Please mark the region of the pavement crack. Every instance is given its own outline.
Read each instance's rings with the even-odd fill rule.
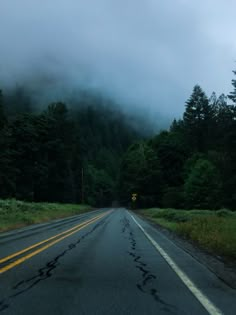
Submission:
[[[145,269],[141,266],[137,265],[136,268],[140,270],[142,273],[142,277],[145,278],[146,278],[149,273],[149,271]]]
[[[121,223],[123,227],[122,228],[122,233],[124,233],[130,228],[130,224],[129,220],[125,217],[121,219],[120,222]]]
[[[141,256],[136,256],[134,255],[135,258],[134,261],[139,263],[139,264],[144,267],[148,264],[142,262],[140,259],[141,259]]]
[[[136,268],[141,272],[141,279],[136,285],[137,289],[142,292],[142,293],[151,295],[154,300],[158,303],[161,304],[162,309],[167,312],[170,313],[174,314],[176,313],[176,309],[173,305],[169,304],[162,299],[159,295],[157,289],[153,287],[154,283],[153,283],[157,278],[149,269],[148,271],[147,265],[143,260],[141,256],[137,252],[137,242],[129,220],[126,216],[121,221],[122,226],[123,224],[122,231],[125,235],[126,232],[128,236],[127,238],[129,241],[130,245],[130,249],[128,253],[132,258]]]
[[[142,283],[144,287],[148,282],[149,281],[153,279],[156,279],[156,276],[151,274],[149,274],[143,281],[143,283]]]
[[[12,291],[13,290],[18,292],[13,293],[1,300],[0,301],[0,312],[1,312],[6,309],[9,308],[11,303],[14,298],[30,290],[40,282],[45,280],[49,278],[53,275],[53,271],[60,265],[60,259],[66,255],[69,252],[77,247],[79,243],[91,234],[99,227],[103,224],[107,218],[104,218],[104,219],[100,221],[90,230],[79,238],[76,242],[72,243],[70,243],[64,251],[63,251],[53,259],[51,261],[47,262],[45,266],[39,269],[38,270],[36,275],[27,279],[19,281],[17,284],[12,287]]]

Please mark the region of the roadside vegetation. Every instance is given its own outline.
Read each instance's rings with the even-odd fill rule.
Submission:
[[[225,209],[216,211],[202,210],[193,210],[189,211],[185,210],[163,209],[154,209],[141,210],[140,213],[150,219],[154,222],[176,233],[180,236],[192,241],[201,247],[211,253],[222,256],[227,259],[236,260],[236,213]]]
[[[28,225],[44,222],[54,219],[61,218],[78,214],[80,214],[93,209],[87,205],[65,204],[53,203],[38,203],[18,201],[13,199],[6,200],[0,200],[0,232],[6,231],[12,229],[22,227]]]

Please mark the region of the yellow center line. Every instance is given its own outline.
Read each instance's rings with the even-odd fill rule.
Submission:
[[[102,215],[99,215],[87,221],[81,223],[65,231],[51,237],[45,240],[39,242],[22,250],[8,256],[1,259],[0,260],[0,264],[5,262],[28,251],[37,247],[54,239],[60,236],[70,232],[70,231],[74,230],[88,222],[95,220],[95,219],[100,217]]]
[[[28,259],[43,251],[57,243],[79,231],[89,225],[100,219],[109,213],[111,212],[109,211],[110,212],[95,217],[85,222],[78,225],[77,226],[57,235],[52,237],[48,239],[33,245],[23,250],[6,257],[1,260],[0,261],[0,262],[4,262],[6,261],[30,250],[58,237],[62,235],[65,235],[52,242],[29,254],[13,262],[2,268],[0,268],[0,274],[1,274],[14,267],[18,265]]]

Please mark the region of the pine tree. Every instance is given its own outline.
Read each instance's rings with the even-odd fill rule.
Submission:
[[[212,109],[209,103],[209,101],[205,93],[201,88],[199,85],[196,85],[193,90],[192,94],[189,99],[186,103],[186,109],[184,115],[184,122],[185,126],[189,127],[193,127],[198,126],[201,122],[209,120],[212,116]]]
[[[215,92],[214,91],[209,99],[209,104],[213,106],[217,106],[218,101],[217,96]]]
[[[0,89],[0,131],[2,130],[5,125],[6,121],[6,117],[4,112],[3,103],[2,91]]]
[[[231,99],[235,104],[236,102],[236,79],[233,79],[232,82],[232,84],[234,88],[235,89],[231,92],[230,93],[228,96],[230,100]],[[236,75],[236,71],[233,71],[234,75]]]
[[[217,101],[218,106],[227,106],[227,97],[223,92],[219,97]]]
[[[123,201],[127,203],[131,202],[131,197],[133,193],[138,193],[137,204],[141,207],[149,207],[160,204],[161,196],[161,173],[159,160],[157,155],[152,148],[148,143],[142,141],[134,144],[130,146],[125,155],[121,164],[120,177],[120,190],[122,202]]]
[[[210,142],[211,135],[212,129],[212,124],[214,116],[213,109],[209,102],[209,101],[206,95],[199,85],[196,85],[193,90],[192,94],[189,99],[186,103],[186,108],[183,117],[183,121],[186,133],[186,137],[188,141],[188,145],[195,151],[205,151]]]

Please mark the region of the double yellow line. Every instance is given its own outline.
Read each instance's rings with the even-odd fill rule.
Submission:
[[[45,240],[39,242],[24,249],[1,259],[0,260],[0,265],[7,262],[12,260],[12,259],[17,258],[13,262],[11,262],[7,263],[4,267],[0,268],[0,274],[1,274],[7,271],[20,264],[41,252],[42,252],[47,249],[59,242],[72,235],[91,224],[97,221],[112,211],[108,211],[108,212],[98,215],[91,219],[79,224],[74,227],[56,235]],[[24,254],[26,253],[27,254],[22,257],[17,259],[18,255],[19,256]],[[32,250],[35,250],[29,253],[28,252]],[[43,246],[41,248],[41,245],[45,245]]]

